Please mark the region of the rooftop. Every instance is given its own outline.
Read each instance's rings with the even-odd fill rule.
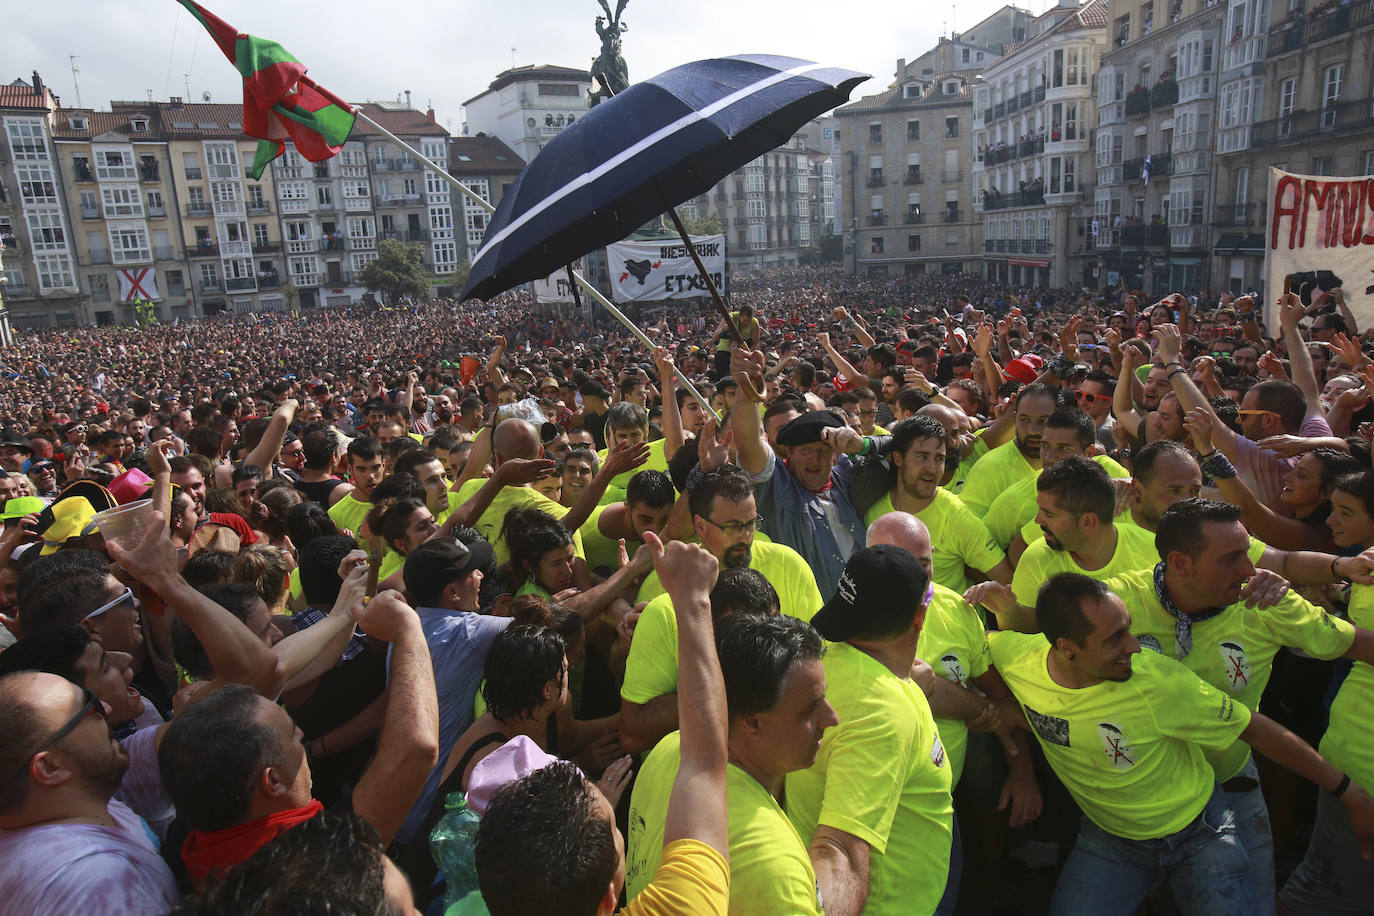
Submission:
[[[469,174],[475,175],[507,173],[516,174],[524,168],[525,161],[498,138],[487,136],[461,136],[451,138],[449,144],[448,167],[450,174],[458,175]]]
[[[465,101],[465,105],[470,104],[483,96],[514,83],[543,80],[576,81],[590,85],[592,81],[588,70],[554,65],[525,65],[500,72],[484,91]]]

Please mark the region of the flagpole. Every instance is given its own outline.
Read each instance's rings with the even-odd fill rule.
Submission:
[[[409,153],[416,159],[489,214],[495,212],[495,207],[465,185],[461,181],[363,112],[360,107],[353,107],[355,116],[368,124]],[[609,312],[652,353],[656,345],[625,315],[589,281],[578,272],[570,270],[574,281],[581,286]],[[674,372],[680,382],[709,415],[719,422],[719,418],[707,400],[690,381],[678,366],[674,363]]]

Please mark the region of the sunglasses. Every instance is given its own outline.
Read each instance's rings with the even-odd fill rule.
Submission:
[[[132,608],[136,606],[136,599],[131,588],[126,587],[123,593],[113,600],[97,608],[86,615],[84,619],[92,619],[110,611],[126,603]]]
[[[1238,415],[1245,416],[1261,416],[1268,415],[1277,417],[1280,416],[1277,412],[1268,410],[1256,409],[1242,409],[1237,411]]]
[[[1112,401],[1114,396],[1108,395],[1102,395],[1090,393],[1082,390],[1076,390],[1074,393],[1075,399],[1080,402],[1101,400],[1108,401]]]
[[[107,717],[107,712],[102,701],[98,699],[90,689],[83,689],[81,693],[82,703],[76,714],[54,733],[44,741],[42,745],[31,754],[24,764],[25,770],[34,756],[51,748],[58,742],[73,732],[90,714],[94,713],[104,721]]]

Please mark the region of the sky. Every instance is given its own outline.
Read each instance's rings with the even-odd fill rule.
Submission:
[[[433,104],[438,122],[455,134],[462,131],[464,101],[482,92],[498,72],[515,65],[548,64],[587,68],[600,50],[593,19],[602,11],[596,0],[329,0],[208,0],[202,5],[241,31],[277,41],[308,66],[313,79],[350,101],[393,100],[407,88],[417,109]],[[864,0],[848,18],[836,15],[846,5],[812,0],[705,0],[670,4],[660,0],[630,0],[622,18],[629,28],[622,40],[632,82],[688,61],[740,53],[772,53],[815,60],[875,75],[855,91],[853,98],[880,92],[891,82],[897,58],[917,58],[953,26],[964,30],[1003,5],[1001,0],[969,0],[942,9],[902,0]],[[109,100],[165,100],[173,94],[198,102],[207,91],[215,102],[240,102],[242,83],[202,27],[174,0],[140,0],[116,4],[103,0],[52,0],[7,7],[0,78],[7,82],[36,70],[67,107],[78,105],[69,56],[75,55],[82,106],[108,109]],[[1030,8],[1037,14],[1050,4],[1034,0]]]

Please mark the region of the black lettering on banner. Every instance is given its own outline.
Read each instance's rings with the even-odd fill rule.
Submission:
[[[1027,718],[1039,737],[1049,743],[1064,747],[1070,747],[1069,724],[1068,720],[1039,713],[1028,706],[1023,706]]]
[[[695,290],[705,294],[709,292],[706,283],[701,274],[694,273],[690,274],[664,275],[664,288],[666,293],[686,292]],[[717,272],[710,276],[717,289],[721,289],[722,281],[721,274]]]

